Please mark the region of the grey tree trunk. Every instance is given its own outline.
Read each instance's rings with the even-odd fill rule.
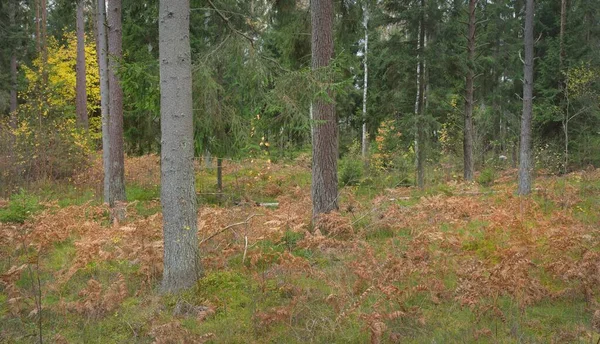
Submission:
[[[566,18],[567,4],[567,0],[561,0],[561,8],[560,21],[559,44],[560,46],[559,65],[561,73],[563,70],[566,53],[564,45],[564,36],[566,28]]]
[[[103,193],[104,203],[109,203],[110,195],[110,146],[109,123],[109,94],[108,71],[107,45],[106,28],[106,11],[105,0],[97,0],[97,7],[97,49],[99,72],[101,107],[102,135],[103,157],[103,172],[104,176]]]
[[[85,55],[84,18],[84,5],[83,0],[78,0],[77,3],[76,25],[77,43],[76,77],[76,112],[79,125],[87,130],[88,126],[87,99],[86,84],[86,59]]]
[[[524,49],[525,53],[524,60],[524,74],[523,97],[523,110],[521,122],[520,147],[518,195],[526,195],[531,192],[532,182],[532,169],[533,165],[532,158],[532,138],[531,127],[533,107],[533,79],[534,57],[534,35],[533,31],[534,19],[534,0],[526,0],[524,40]]]
[[[424,187],[424,161],[425,157],[424,150],[424,139],[425,135],[423,125],[424,127],[425,101],[425,74],[424,65],[425,33],[425,20],[424,16],[425,0],[421,0],[420,5],[422,10],[419,27],[418,48],[417,86],[417,98],[415,111],[416,115],[415,153],[416,161],[416,180],[418,188],[423,189]]]
[[[469,17],[467,33],[467,67],[465,99],[464,137],[463,145],[464,151],[464,181],[472,181],[474,176],[473,145],[473,119],[472,119],[474,104],[474,67],[476,35],[476,10],[477,0],[469,0]]]
[[[366,163],[368,152],[368,146],[367,119],[367,106],[368,84],[368,43],[369,39],[368,30],[368,22],[369,20],[368,7],[366,3],[364,6],[364,27],[365,31],[364,42],[364,57],[363,61],[364,65],[364,75],[363,96],[362,131],[362,156]]]
[[[11,80],[10,99],[10,117],[11,125],[14,129],[16,126],[17,94],[17,67],[16,44],[12,48],[11,56],[10,69]],[[15,23],[16,11],[16,1],[11,1],[11,4],[9,6],[9,21],[11,28],[14,28]]]
[[[338,148],[338,128],[334,102],[319,97],[312,102],[313,126],[312,150],[313,155],[312,170],[312,184],[311,189],[313,208],[313,223],[319,214],[331,212],[338,209],[338,183],[337,170]],[[333,8],[333,0],[312,0],[310,4],[311,10],[312,34],[312,71],[317,71],[329,65],[334,55],[333,26],[334,13]],[[333,91],[328,91],[329,98],[333,98]],[[320,81],[326,83],[330,81],[325,79]]]
[[[107,13],[108,35],[108,51],[109,63],[108,67],[109,93],[109,112],[110,164],[110,186],[109,205],[113,210],[112,214],[119,220],[123,219],[125,213],[120,203],[126,200],[124,180],[124,161],[123,138],[123,93],[118,74],[118,70],[122,56],[122,37],[121,0],[110,0]]]
[[[193,134],[191,55],[189,37],[189,0],[160,0],[159,11],[159,49],[161,100],[161,131],[162,137],[161,160],[161,200],[163,216],[164,246],[164,268],[162,284],[162,292],[175,292],[192,286],[198,279],[201,273],[199,262],[199,254],[197,228],[195,184],[193,159]]]

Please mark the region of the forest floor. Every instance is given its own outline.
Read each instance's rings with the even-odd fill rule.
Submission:
[[[223,196],[216,195],[215,170],[197,165],[199,239],[204,276],[193,289],[178,295],[161,295],[158,290],[162,267],[162,231],[159,198],[159,157],[126,158],[128,217],[123,223],[108,223],[108,211],[99,201],[102,172],[98,162],[68,183],[44,183],[0,201],[0,342],[36,342],[41,328],[45,343],[433,343],[596,343],[600,333],[600,169],[572,173],[564,176],[538,176],[532,197],[516,197],[515,170],[501,171],[491,186],[448,181],[421,191],[411,187],[394,187],[389,175],[365,177],[359,185],[341,188],[339,213],[324,216],[311,235],[310,162],[306,157],[276,164],[261,160],[225,163]],[[256,203],[275,203],[279,206],[261,206]]]

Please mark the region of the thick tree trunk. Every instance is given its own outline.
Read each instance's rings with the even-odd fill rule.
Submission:
[[[76,72],[76,112],[79,125],[87,130],[88,126],[87,100],[86,83],[85,45],[84,26],[84,5],[83,0],[78,0],[77,3],[76,28],[77,36],[77,49]]]
[[[423,126],[424,126],[425,102],[425,72],[424,68],[425,64],[424,60],[425,40],[425,20],[424,16],[425,0],[421,0],[420,4],[422,11],[419,27],[418,48],[417,86],[417,98],[415,110],[416,116],[415,154],[416,160],[416,181],[418,188],[423,189],[424,185],[425,174],[424,167],[424,161],[425,157],[424,150],[424,142],[425,134]]]
[[[99,70],[101,105],[102,135],[103,157],[103,166],[104,178],[103,193],[104,203],[109,203],[110,195],[110,146],[109,123],[109,94],[108,71],[107,45],[106,28],[106,11],[105,0],[97,0],[97,50]]]
[[[338,128],[334,102],[319,98],[314,100],[312,105],[313,123],[313,142],[312,185],[311,190],[313,206],[313,222],[319,214],[326,213],[338,209],[338,183],[337,170],[338,148]],[[317,71],[329,65],[334,55],[333,26],[333,0],[311,0],[312,41],[312,70]],[[328,91],[329,97],[333,98],[333,91]],[[331,80],[320,80],[325,84]]]
[[[464,181],[472,181],[474,176],[473,145],[473,119],[472,119],[474,104],[474,68],[476,33],[476,10],[477,0],[469,0],[469,19],[467,33],[467,67],[465,99],[464,137],[463,145],[464,151]]]
[[[367,106],[368,84],[368,43],[369,39],[368,30],[368,25],[369,17],[367,5],[365,3],[364,8],[364,27],[365,31],[364,42],[364,57],[363,61],[364,65],[364,76],[363,93],[362,126],[362,156],[366,163],[368,152],[368,145],[367,118]]]
[[[124,180],[124,160],[123,137],[123,93],[118,75],[118,71],[122,54],[122,37],[121,0],[110,0],[107,15],[108,30],[109,78],[109,110],[110,164],[110,188],[109,205],[113,210],[113,214],[118,220],[122,220],[125,214],[120,204],[126,200]]]
[[[524,40],[524,49],[525,53],[524,62],[523,108],[521,124],[520,149],[518,195],[526,195],[530,193],[532,185],[532,169],[533,165],[532,156],[532,130],[531,126],[533,107],[533,79],[534,57],[534,36],[533,32],[534,10],[534,0],[526,0]]]
[[[191,57],[189,37],[189,0],[160,0],[159,11],[159,48],[161,100],[161,131],[162,137],[161,160],[161,199],[163,214],[164,246],[164,268],[162,284],[162,292],[174,292],[193,286],[200,276],[199,254],[197,228],[195,181],[194,174],[192,92]]]

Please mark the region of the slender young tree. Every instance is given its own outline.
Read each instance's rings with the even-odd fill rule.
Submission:
[[[313,157],[312,168],[312,185],[311,189],[313,208],[313,222],[320,214],[329,212],[338,209],[338,181],[337,170],[338,148],[338,132],[337,119],[335,111],[335,105],[332,101],[317,97],[312,104],[313,127],[312,148]],[[333,23],[334,16],[333,7],[333,0],[311,0],[310,5],[312,28],[312,70],[317,71],[329,65],[334,56]],[[328,96],[333,99],[333,92],[329,89]],[[325,83],[330,80],[320,80]]]
[[[533,31],[534,21],[534,0],[526,0],[524,39],[524,73],[523,96],[523,109],[521,121],[520,148],[519,170],[518,195],[526,195],[531,192],[532,182],[532,130],[531,126],[533,111],[533,79],[534,57],[534,35]]]
[[[164,268],[162,286],[163,292],[174,292],[192,286],[200,276],[199,255],[197,228],[195,183],[193,163],[194,153],[192,99],[191,53],[189,37],[189,17],[190,13],[189,0],[160,0],[159,11],[159,48],[161,108],[161,132],[162,136],[161,159],[161,199],[163,218],[164,244]]]
[[[110,197],[110,146],[109,123],[109,93],[108,70],[106,19],[106,9],[105,0],[97,0],[97,28],[97,50],[99,71],[100,87],[101,109],[102,131],[103,161],[104,186],[103,193],[104,203],[109,203]]]
[[[416,170],[416,180],[418,188],[423,189],[424,187],[424,161],[425,157],[424,150],[424,144],[425,134],[423,126],[424,125],[425,107],[425,93],[426,89],[425,74],[425,43],[426,37],[425,14],[425,0],[420,0],[421,13],[420,16],[419,23],[417,67],[417,93],[415,107],[415,113],[416,117],[415,122],[415,148]]]
[[[468,14],[467,43],[467,72],[466,77],[465,100],[464,135],[463,145],[464,155],[464,181],[472,181],[474,176],[473,145],[473,117],[472,119],[474,104],[474,67],[476,35],[476,12],[477,0],[469,0]]]
[[[11,54],[10,69],[11,80],[10,95],[10,108],[11,124],[14,128],[16,126],[15,119],[17,107],[17,61],[16,46],[19,44],[14,44]],[[11,1],[9,5],[9,22],[12,30],[15,26],[15,20],[17,8],[17,1]]]
[[[76,112],[79,125],[87,130],[88,126],[87,100],[86,83],[86,65],[85,67],[86,59],[85,55],[84,14],[84,5],[83,0],[78,0],[77,3],[76,25],[77,45],[76,74]]]
[[[363,23],[365,32],[364,39],[364,54],[363,58],[364,70],[363,97],[362,122],[362,157],[366,160],[368,153],[368,143],[367,120],[367,107],[368,85],[368,44],[369,40],[368,29],[369,16],[368,7],[368,3],[365,3],[363,10]]]
[[[110,146],[109,150],[110,164],[110,183],[109,204],[113,211],[113,216],[118,220],[122,220],[124,216],[124,210],[119,204],[126,200],[124,180],[124,160],[123,137],[123,92],[118,75],[118,71],[122,54],[122,15],[121,0],[110,0],[108,6],[107,22],[108,26],[108,45],[109,63],[108,68],[109,90],[109,130]]]

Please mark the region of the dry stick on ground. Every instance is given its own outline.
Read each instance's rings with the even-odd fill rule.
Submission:
[[[256,216],[264,216],[261,214],[251,214],[245,221],[232,224],[222,228],[201,241],[200,241],[199,245],[201,245],[206,242],[229,229],[246,224],[248,224],[251,219]]]

